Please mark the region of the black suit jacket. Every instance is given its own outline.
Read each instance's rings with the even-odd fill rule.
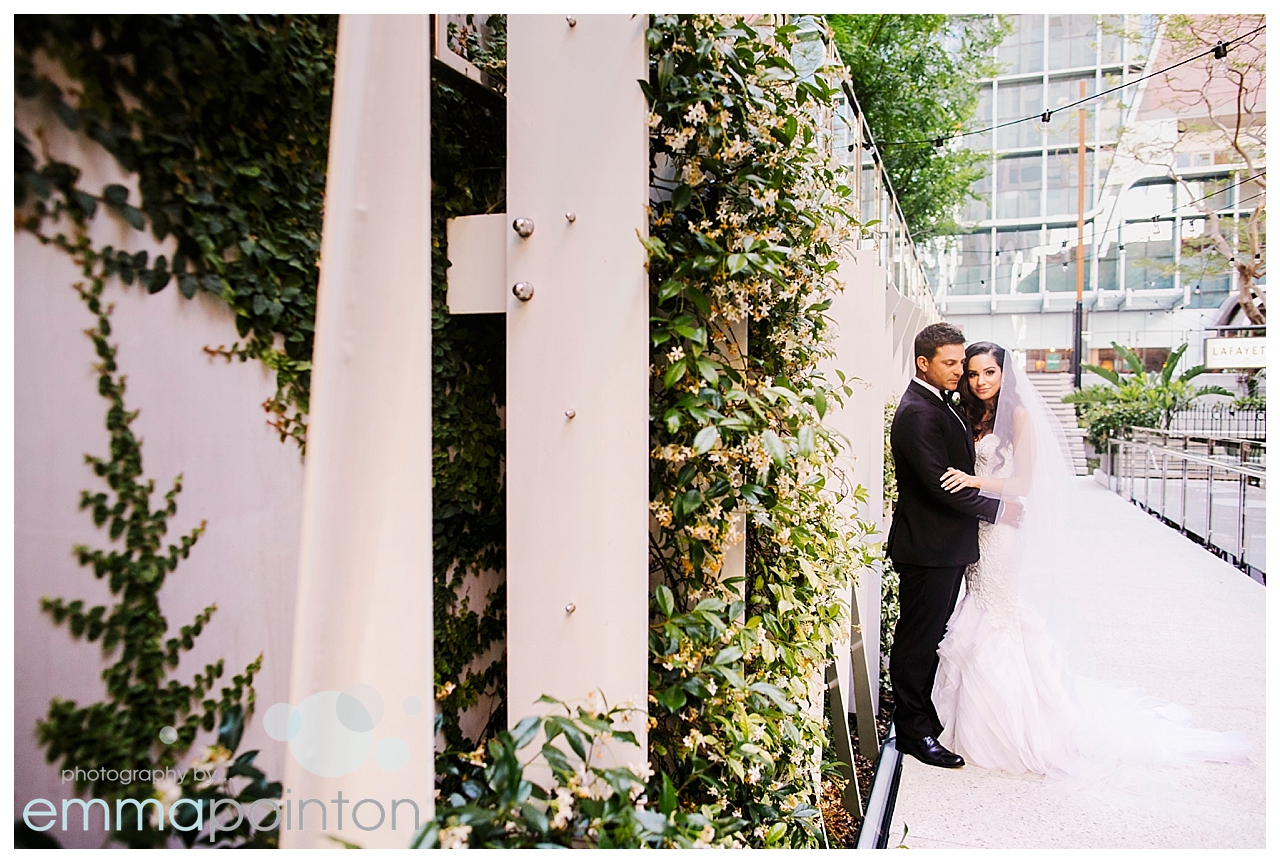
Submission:
[[[891,447],[898,487],[898,498],[887,544],[889,556],[894,563],[930,567],[963,566],[978,560],[978,520],[995,523],[999,510],[999,500],[980,496],[977,489],[967,488],[952,494],[941,487],[941,475],[951,466],[973,475],[975,456],[972,430],[937,396],[913,380],[903,395],[894,417],[891,430]]]

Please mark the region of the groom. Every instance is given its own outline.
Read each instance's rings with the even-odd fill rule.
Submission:
[[[956,603],[965,567],[979,559],[978,521],[993,523],[1002,517],[1002,501],[980,496],[977,490],[969,487],[952,494],[941,487],[941,476],[950,466],[974,474],[975,449],[972,431],[959,410],[955,394],[964,366],[964,336],[958,328],[942,322],[925,327],[914,339],[916,375],[903,395],[891,426],[891,446],[898,486],[898,499],[887,543],[888,554],[899,577],[900,612],[890,658],[890,674],[894,697],[897,750],[937,767],[962,767],[963,759],[937,742],[943,728],[930,697],[938,664],[937,649]],[[1010,502],[1004,521],[1016,521],[1021,507]]]

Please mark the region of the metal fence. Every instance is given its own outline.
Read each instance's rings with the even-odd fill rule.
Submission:
[[[1122,437],[1109,440],[1103,466],[1111,489],[1265,584],[1266,446],[1262,441],[1142,428],[1126,429]]]
[[[1237,408],[1229,404],[1214,404],[1209,405],[1199,405],[1177,412],[1173,415],[1170,430],[1187,433],[1227,438],[1239,438],[1253,440],[1266,440],[1266,410]]]
[[[887,287],[913,302],[924,314],[919,326],[942,320],[942,316],[874,140],[854,93],[846,88],[845,97],[830,118],[831,154],[851,170],[851,183],[854,210],[867,228],[860,247],[874,249],[877,262],[885,271]]]

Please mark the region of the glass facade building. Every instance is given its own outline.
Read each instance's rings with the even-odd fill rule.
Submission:
[[[994,338],[1038,356],[1069,354],[1077,277],[1079,191],[1084,186],[1083,283],[1090,361],[1113,339],[1138,347],[1180,344],[1206,315],[1187,315],[1188,310],[1216,311],[1234,288],[1227,262],[1186,267],[1183,257],[1204,244],[1204,215],[1195,204],[1206,197],[1228,225],[1255,206],[1259,190],[1247,181],[1246,168],[1231,151],[1206,137],[1200,150],[1180,119],[1156,116],[1148,85],[1132,85],[1074,107],[1077,100],[1130,83],[1177,60],[1161,50],[1156,15],[1013,15],[1013,30],[994,51],[1002,72],[982,83],[978,113],[969,128],[991,130],[964,137],[965,145],[985,155],[985,171],[961,217],[962,233],[930,242],[922,256],[942,312],[974,338]],[[1121,138],[1150,132],[1161,125],[1177,124],[1173,164],[1146,164],[1133,159]],[[1083,173],[1080,169],[1080,108],[1084,112]]]

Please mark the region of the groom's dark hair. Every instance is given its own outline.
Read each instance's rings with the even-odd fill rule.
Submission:
[[[955,344],[964,345],[965,339],[961,330],[953,325],[939,322],[928,326],[919,332],[915,338],[914,345],[915,356],[924,358],[931,361],[935,356],[939,347]]]

